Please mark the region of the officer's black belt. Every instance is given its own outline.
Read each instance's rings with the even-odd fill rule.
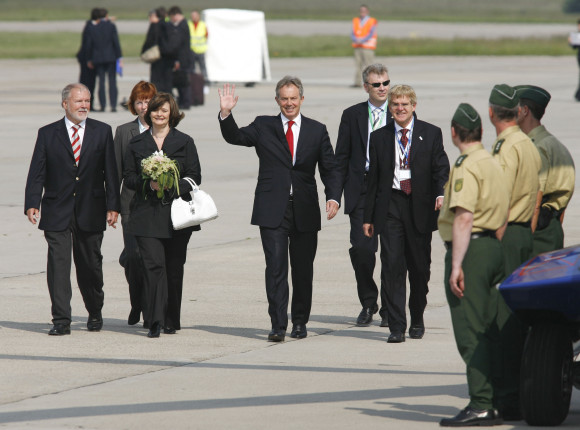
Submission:
[[[531,226],[531,221],[527,221],[529,222],[508,222],[508,226],[519,226],[527,228],[530,228]]]
[[[484,237],[496,238],[496,234],[495,231],[489,230],[485,230],[481,232],[479,232],[471,233],[470,238],[471,236],[471,240],[478,239]],[[452,248],[452,242],[450,241],[445,241],[444,244],[446,249],[448,250]]]

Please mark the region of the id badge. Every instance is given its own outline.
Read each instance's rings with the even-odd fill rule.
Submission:
[[[399,178],[401,181],[411,179],[411,173],[410,169],[400,169],[399,174]]]

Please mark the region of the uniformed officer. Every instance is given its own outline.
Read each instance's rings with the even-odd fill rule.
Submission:
[[[504,184],[504,174],[499,164],[484,148],[481,142],[482,131],[481,118],[471,105],[463,103],[456,110],[451,123],[451,138],[462,154],[455,163],[445,188],[444,201],[438,222],[439,232],[446,246],[444,283],[458,349],[466,365],[470,402],[456,417],[441,420],[440,426],[464,426],[501,424],[503,420],[493,406],[492,365],[498,361],[493,358],[496,351],[493,340],[493,331],[499,294],[495,286],[504,276],[504,264],[501,245],[496,236],[496,231],[505,224],[508,214],[509,194]]]
[[[504,171],[506,178],[505,186],[510,194],[510,208],[507,226],[503,240],[506,276],[531,257],[532,251],[532,242],[531,221],[539,189],[539,178],[538,174],[541,167],[541,160],[538,151],[527,135],[523,133],[517,123],[517,118],[519,109],[517,91],[508,85],[503,84],[494,86],[489,99],[489,115],[492,125],[496,128],[497,137],[492,148],[493,157],[498,160]]]
[[[509,214],[507,226],[501,231],[505,276],[509,275],[519,266],[532,257],[533,244],[531,222],[539,190],[539,171],[541,167],[541,160],[537,149],[527,135],[523,133],[517,124],[517,118],[519,110],[519,101],[516,89],[504,84],[493,86],[489,100],[489,116],[498,136],[492,148],[493,156],[500,164],[504,172],[505,181],[502,185],[510,196]],[[501,353],[501,364],[494,369],[494,404],[502,413],[504,420],[521,420],[519,404],[519,381],[521,357],[527,329],[509,309],[501,297],[498,301],[497,316],[497,325],[499,337],[499,349]]]
[[[550,94],[545,89],[535,86],[526,85],[518,87],[520,110],[518,117],[518,123],[523,132],[527,134],[538,149],[542,163],[541,169],[539,174],[541,198],[536,205],[536,211],[532,220],[533,238],[533,255],[563,248],[564,244],[564,237],[562,222],[565,210],[573,194],[575,182],[575,169],[572,157],[567,148],[542,125],[540,121],[551,98]]]

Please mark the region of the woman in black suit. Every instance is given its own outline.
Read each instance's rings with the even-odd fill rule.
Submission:
[[[178,164],[180,176],[178,184],[179,194],[188,194],[192,188],[184,178],[188,177],[194,180],[198,185],[201,181],[201,170],[197,152],[193,139],[189,136],[175,129],[184,116],[179,110],[176,102],[170,94],[159,92],[150,100],[145,120],[151,128],[132,139],[124,159],[124,185],[136,191],[130,207],[131,216],[127,228],[129,233],[135,235],[145,268],[147,310],[145,318],[150,324],[149,337],[159,337],[162,327],[165,334],[173,334],[180,329],[180,313],[184,268],[187,246],[193,230],[200,230],[199,226],[180,230],[173,230],[171,220],[171,203],[178,195],[176,187],[165,189],[162,198],[156,197],[160,186],[155,180],[143,179],[141,161],[159,150]]]
[[[149,20],[150,24],[148,30],[145,41],[142,47],[141,54],[155,45],[159,46],[161,53],[161,58],[150,65],[150,82],[154,84],[159,91],[171,92],[172,88],[172,81],[173,77],[172,72],[174,61],[172,57],[167,55],[167,47],[168,41],[166,17],[167,15],[165,8],[161,7],[151,11],[149,14]]]

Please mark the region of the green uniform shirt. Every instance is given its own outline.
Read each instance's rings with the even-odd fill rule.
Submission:
[[[542,164],[541,170],[539,175],[540,183],[540,189],[543,194],[543,202],[542,206],[547,206],[558,211],[566,208],[573,193],[575,184],[575,169],[573,160],[571,155],[567,148],[541,125],[532,130],[528,135],[538,149]]]
[[[443,241],[452,241],[452,230],[456,207],[460,207],[473,213],[473,221],[472,232],[475,233],[487,230],[495,231],[505,223],[507,217],[509,201],[509,194],[505,184],[505,175],[497,161],[484,149],[483,145],[479,143],[466,149],[456,161],[451,171],[448,182],[445,187],[444,201],[438,221],[439,232]]]
[[[541,161],[539,153],[529,137],[516,125],[506,129],[499,134],[493,146],[493,155],[499,162],[505,174],[505,182],[503,186],[507,189],[510,196],[509,215],[509,222],[525,223],[531,220],[535,207],[539,185],[539,172],[541,168]]]

